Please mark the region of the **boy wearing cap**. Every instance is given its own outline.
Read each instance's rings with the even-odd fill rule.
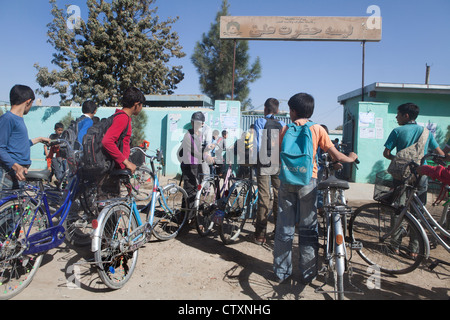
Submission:
[[[202,128],[206,119],[202,112],[195,112],[191,118],[191,124],[192,128],[188,130],[183,139],[181,147],[178,156],[180,162],[184,184],[184,188],[188,195],[189,207],[192,207],[196,195],[197,187],[200,182],[199,176],[202,172],[202,164],[205,151],[202,145]]]

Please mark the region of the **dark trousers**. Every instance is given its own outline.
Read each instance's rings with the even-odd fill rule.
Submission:
[[[270,211],[270,184],[272,185],[273,193],[273,203],[272,207],[274,219],[274,223],[276,224],[278,213],[278,191],[280,187],[280,181],[278,175],[257,175],[258,195],[257,218],[255,228],[255,236],[260,237],[265,236],[267,230],[268,215]]]
[[[183,183],[184,183],[183,187],[188,195],[188,201],[187,208],[192,208],[194,204],[198,186],[201,182],[200,176],[202,172],[202,164],[196,165],[188,165],[182,164],[181,166],[183,178]]]

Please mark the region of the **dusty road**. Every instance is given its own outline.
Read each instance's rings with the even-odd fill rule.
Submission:
[[[42,265],[30,286],[13,300],[35,299],[54,300],[170,300],[220,300],[224,301],[243,300],[325,300],[332,299],[332,294],[314,292],[323,284],[324,278],[320,276],[308,286],[303,286],[298,281],[299,277],[295,270],[291,283],[279,285],[271,280],[272,268],[272,243],[260,247],[249,241],[248,237],[255,228],[248,222],[239,242],[225,247],[217,234],[202,239],[193,227],[174,239],[166,242],[152,241],[140,249],[138,265],[129,283],[120,291],[111,291],[104,286],[98,276],[95,268],[84,262],[92,258],[89,248],[83,249],[70,247],[66,244],[46,254]],[[381,274],[378,282],[374,282],[373,274],[368,271],[368,267],[355,252],[352,259],[353,275],[351,282],[357,289],[346,282],[346,286],[355,292],[346,294],[346,299],[353,300],[413,300],[417,299],[448,300],[450,296],[450,266],[440,265],[430,272],[425,264],[410,274],[399,276],[392,276]],[[432,259],[439,258],[449,261],[447,252],[439,247],[431,251]],[[372,283],[378,284],[376,289],[369,289]],[[324,285],[324,291],[333,289],[328,285]],[[354,206],[362,203],[349,203]],[[297,252],[295,243],[294,254]]]

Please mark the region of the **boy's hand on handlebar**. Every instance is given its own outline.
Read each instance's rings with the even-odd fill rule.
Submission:
[[[350,152],[348,156],[349,158],[353,160],[353,162],[357,162],[356,161],[358,158],[357,154],[353,152]]]
[[[126,168],[130,170],[132,174],[134,174],[137,168],[137,166],[133,163],[130,161],[126,159],[123,163],[123,166],[124,164]]]

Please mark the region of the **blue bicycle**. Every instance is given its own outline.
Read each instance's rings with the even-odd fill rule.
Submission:
[[[83,244],[91,232],[84,227],[91,224],[87,217],[89,211],[86,207],[81,213],[72,206],[76,202],[87,203],[86,194],[92,195],[89,189],[95,187],[84,180],[79,172],[76,163],[77,154],[74,152],[74,157],[71,161],[71,168],[70,181],[66,189],[49,188],[49,181],[51,173],[47,170],[36,172],[31,171],[26,175],[27,182],[22,189],[2,193],[3,197],[0,201],[0,299],[9,299],[15,296],[25,289],[31,282],[41,264],[44,253],[59,246],[68,238],[74,243]],[[51,144],[61,144],[64,140],[54,140]],[[60,206],[57,211],[52,210],[50,206]]]
[[[133,187],[130,182],[131,172],[127,170],[121,170],[111,173],[119,178],[128,190],[128,197],[121,199],[110,200],[108,205],[104,207],[98,218],[93,223],[95,230],[92,236],[92,250],[99,275],[104,284],[114,290],[122,288],[132,276],[138,260],[138,249],[148,242],[152,234],[159,240],[168,240],[176,237],[188,218],[188,210],[186,206],[188,196],[185,190],[176,184],[170,184],[164,187],[160,186],[154,161],[162,162],[162,153],[158,150],[155,156],[150,156],[141,149],[137,148],[150,159],[151,173],[154,183],[151,202],[142,208],[137,206],[133,192]],[[146,215],[146,223],[141,218],[141,214]]]

